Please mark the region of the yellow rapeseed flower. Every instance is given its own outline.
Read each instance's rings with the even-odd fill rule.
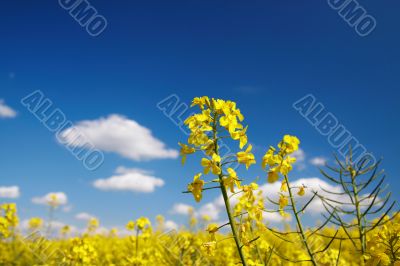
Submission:
[[[148,218],[144,217],[140,217],[140,218],[136,220],[136,223],[138,230],[142,230],[147,226],[151,226],[150,220]]]
[[[300,187],[298,193],[296,193],[300,196],[304,196],[305,194],[305,189],[304,185]]]
[[[278,146],[281,150],[286,152],[286,154],[290,154],[294,152],[295,151],[297,151],[300,143],[299,139],[296,136],[286,135],[282,138],[284,139],[278,144]]]
[[[245,145],[246,145],[248,141],[248,136],[247,138],[246,132],[248,127],[247,125],[244,129],[237,131],[236,131],[232,133],[231,134],[232,139],[237,140],[241,141],[240,142],[239,146],[241,150]]]
[[[135,225],[134,221],[130,221],[125,225],[127,226],[125,226],[127,230],[132,231],[135,229]]]
[[[221,159],[219,155],[215,154],[213,154],[211,159],[203,158],[202,157],[201,164],[204,168],[204,174],[208,174],[211,168],[212,173],[216,175],[218,175],[221,173],[221,169],[219,165],[221,161]]]
[[[288,205],[288,197],[282,194],[280,194],[279,203],[279,209],[282,210]]]
[[[183,144],[179,142],[178,144],[181,146],[180,154],[182,157],[182,166],[185,163],[187,155],[190,154],[194,153],[196,151],[195,148],[192,147],[188,145],[184,144]]]
[[[195,174],[193,181],[193,182],[188,185],[188,191],[190,191],[193,195],[196,201],[196,202],[200,202],[200,201],[202,198],[202,193],[203,187],[205,182],[202,180],[200,178],[202,174],[200,173],[196,175]]]
[[[247,149],[245,151],[241,151],[237,153],[237,158],[238,162],[246,165],[246,169],[248,169],[251,164],[255,164],[256,162],[254,155],[251,153],[252,147],[252,145],[248,145]]]
[[[28,226],[30,230],[36,230],[42,227],[43,225],[43,220],[40,218],[36,217],[32,217],[28,222]]]
[[[230,189],[231,192],[234,193],[234,187],[236,184],[236,187],[240,189],[241,188],[241,184],[236,172],[235,171],[234,169],[230,168],[227,169],[229,175],[224,178],[223,180],[223,184]]]

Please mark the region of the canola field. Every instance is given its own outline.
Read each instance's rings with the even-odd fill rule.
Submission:
[[[340,191],[324,191],[320,193],[304,185],[294,185],[291,172],[297,159],[293,156],[301,144],[295,135],[285,135],[267,148],[262,158],[255,158],[252,145],[248,143],[247,132],[250,128],[245,124],[243,115],[235,102],[203,96],[193,99],[191,106],[196,113],[186,119],[185,124],[191,132],[187,140],[179,144],[181,148],[182,164],[189,163],[189,157],[197,152],[202,158],[197,162],[198,170],[186,183],[182,180],[182,191],[196,202],[202,202],[203,194],[213,190],[217,191],[222,197],[226,212],[226,222],[222,224],[211,223],[209,217],[197,217],[191,214],[188,226],[175,230],[167,230],[163,216],[151,217],[141,217],[136,220],[126,221],[126,234],[121,234],[115,228],[103,233],[98,231],[101,221],[91,218],[84,233],[73,234],[70,227],[66,225],[56,232],[52,226],[53,221],[34,217],[29,220],[29,230],[23,232],[20,228],[17,205],[13,203],[2,203],[0,209],[0,265],[297,265],[400,265],[400,219],[397,214],[397,205],[391,198],[390,191],[385,190],[385,178],[379,162],[372,162],[364,158],[354,158],[350,146],[348,155],[345,159],[335,158],[337,164],[321,169],[321,175],[326,181],[341,187]],[[316,201],[320,204],[322,215],[314,226],[305,221],[308,215],[307,208]],[[276,201],[269,195],[265,195],[258,189],[265,181],[269,184],[280,183],[280,191]],[[251,178],[238,173],[239,166],[245,170],[251,167],[260,167],[265,173],[264,180]],[[291,222],[282,222],[282,226],[271,226],[267,218],[270,214],[278,215]],[[59,206],[57,195],[52,195],[48,201],[49,212],[54,213]],[[232,146],[234,153],[223,154],[220,146],[222,141]]]

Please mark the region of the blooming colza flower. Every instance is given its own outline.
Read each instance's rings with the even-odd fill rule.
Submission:
[[[202,198],[202,193],[203,187],[205,183],[203,179],[202,181],[200,178],[202,174],[203,173],[200,173],[194,176],[193,182],[188,185],[188,191],[190,191],[193,195],[196,201],[196,202],[200,202],[200,201]]]
[[[226,128],[231,134],[235,132],[235,129],[240,129],[244,127],[237,121],[243,121],[244,118],[239,109],[236,109],[236,103],[231,101],[218,101],[216,105],[216,110],[222,111],[224,115],[220,117],[219,121],[221,126]]]
[[[231,134],[232,139],[237,140],[239,140],[239,148],[241,149],[246,145],[248,141],[248,136],[247,138],[246,132],[248,127],[247,125],[244,129],[233,132]]]
[[[282,138],[284,139],[278,144],[278,148],[279,146],[280,150],[285,151],[286,154],[290,154],[298,150],[298,148],[300,143],[299,139],[296,136],[286,135]]]
[[[178,144],[181,146],[180,154],[182,157],[182,166],[185,163],[187,155],[189,154],[193,154],[196,150],[195,148],[185,144],[183,144],[179,142]]]
[[[32,217],[28,222],[28,226],[30,230],[36,230],[42,227],[43,225],[43,220],[41,218],[37,217]]]
[[[279,202],[279,207],[280,211],[283,211],[284,209],[288,204],[288,197],[281,193],[280,195]]]
[[[247,149],[245,151],[241,151],[237,153],[237,159],[239,163],[244,164],[246,165],[246,169],[248,169],[251,164],[255,164],[256,162],[254,155],[251,153],[252,147],[252,145],[248,145]]]
[[[146,226],[151,226],[151,223],[149,219],[145,217],[141,217],[136,220],[136,225],[138,229],[142,231]]]
[[[296,160],[296,158],[289,155],[295,151],[298,150],[298,146],[300,142],[296,136],[285,135],[282,141],[277,146],[281,149],[277,152],[274,147],[270,147],[263,157],[262,166],[263,169],[269,166],[268,175],[268,182],[273,183],[279,180],[279,174],[286,176],[293,168],[293,164]]]
[[[303,184],[299,189],[298,193],[296,193],[300,196],[304,196],[305,194],[305,187]]]
[[[220,164],[221,160],[220,156],[216,154],[213,154],[211,159],[203,158],[202,157],[201,164],[204,168],[204,174],[208,174],[211,168],[212,173],[216,175],[219,175],[221,172]]]
[[[200,97],[195,97],[192,101],[191,107],[198,105],[202,111],[204,108],[204,106],[205,104],[208,108],[210,105],[210,101],[208,96],[204,96]]]
[[[212,241],[216,241],[215,233],[219,230],[219,228],[218,224],[212,223],[213,224],[209,224],[206,231],[209,233]]]
[[[235,171],[234,169],[230,168],[228,168],[227,171],[228,171],[228,175],[223,179],[223,184],[230,189],[231,193],[234,193],[234,187],[236,184],[236,187],[240,189],[241,188],[241,184],[236,172]]]
[[[127,226],[125,226],[127,230],[132,231],[135,229],[135,222],[134,221],[130,221],[125,225]]]

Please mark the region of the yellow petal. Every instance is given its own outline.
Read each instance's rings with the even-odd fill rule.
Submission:
[[[279,179],[279,175],[277,171],[269,171],[268,174],[268,181],[269,183],[273,183],[277,181]]]

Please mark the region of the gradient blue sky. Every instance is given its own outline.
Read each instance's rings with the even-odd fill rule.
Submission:
[[[400,198],[398,153],[400,146],[399,133],[399,66],[400,46],[398,12],[400,4],[395,2],[362,1],[362,5],[377,19],[377,28],[370,36],[361,37],[324,1],[153,1],[90,1],[109,22],[106,31],[98,37],[92,37],[58,5],[58,1],[30,1],[15,0],[2,2],[0,10],[1,33],[0,54],[0,99],[19,113],[14,119],[0,119],[0,186],[19,185],[22,194],[17,200],[22,218],[46,215],[46,208],[31,203],[31,198],[55,191],[63,191],[68,195],[71,212],[58,212],[59,218],[69,223],[80,225],[74,218],[75,213],[87,212],[98,216],[105,226],[120,225],[141,215],[153,217],[160,213],[176,221],[182,220],[168,213],[175,203],[181,202],[195,205],[192,196],[180,193],[200,167],[193,161],[182,169],[179,159],[165,159],[137,162],[107,152],[103,166],[94,172],[89,171],[55,140],[54,134],[50,132],[20,104],[20,98],[39,88],[74,122],[97,119],[112,114],[120,114],[152,130],[154,136],[166,144],[168,148],[177,148],[177,142],[185,139],[185,135],[156,107],[156,103],[174,92],[187,104],[195,96],[208,95],[237,101],[249,125],[249,139],[256,147],[256,155],[259,159],[270,144],[275,145],[283,134],[290,133],[299,136],[306,156],[304,169],[295,169],[294,178],[319,176],[315,167],[307,162],[318,155],[328,158],[333,151],[326,139],[292,108],[293,102],[308,93],[313,93],[374,155],[384,157],[384,167],[396,199]],[[118,166],[133,167],[152,170],[155,176],[164,179],[165,185],[152,193],[106,192],[95,189],[91,184],[96,179],[110,177]],[[264,180],[264,173],[256,166],[248,172],[251,177],[259,176]],[[212,194],[205,196],[205,203],[216,196]]]

